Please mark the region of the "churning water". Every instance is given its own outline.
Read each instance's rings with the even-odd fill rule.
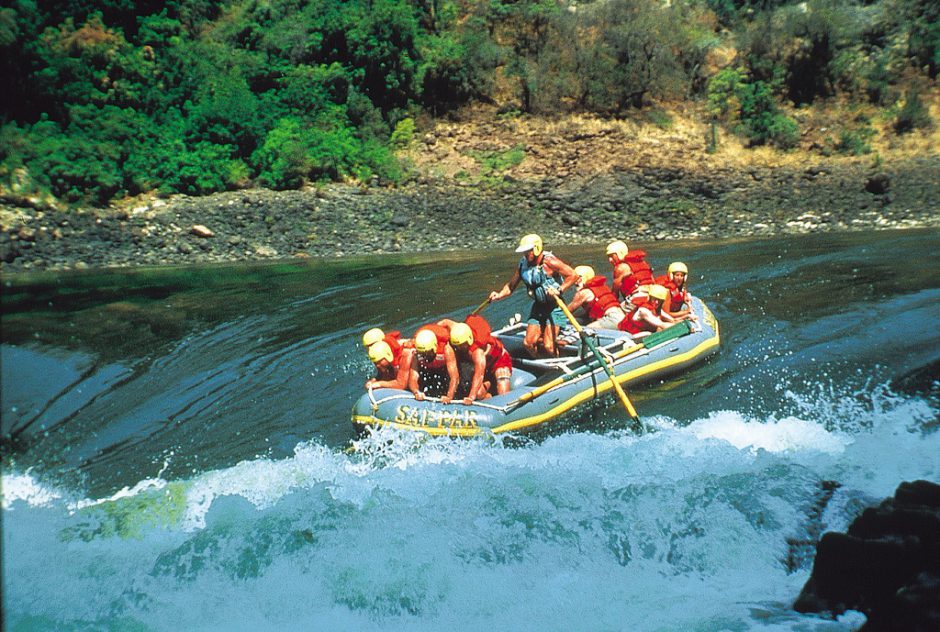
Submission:
[[[709,303],[723,327],[721,354],[679,378],[630,392],[650,432],[634,435],[624,413],[610,400],[592,407],[577,424],[529,441],[425,439],[387,432],[355,440],[348,414],[371,368],[358,343],[362,330],[375,325],[411,330],[432,318],[463,315],[510,275],[514,256],[491,252],[200,268],[4,277],[2,349],[3,604],[6,629],[257,630],[852,630],[865,619],[855,612],[833,621],[789,609],[811,570],[815,542],[826,529],[842,530],[866,506],[890,494],[903,479],[940,480],[940,274],[940,236],[934,231],[904,231],[763,240],[660,242],[647,247],[658,270],[680,258],[692,268],[692,291]],[[567,261],[606,270],[602,246],[554,249]],[[497,326],[527,306],[523,291],[485,312]]]

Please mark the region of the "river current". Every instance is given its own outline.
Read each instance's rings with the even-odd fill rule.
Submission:
[[[463,316],[509,277],[517,256],[503,251],[444,253],[185,268],[4,275],[0,383],[2,395],[3,615],[8,630],[801,630],[855,630],[865,617],[852,611],[834,620],[789,609],[812,569],[814,544],[825,530],[843,530],[863,508],[891,494],[902,480],[940,479],[940,232],[913,230],[716,241],[642,243],[658,272],[677,259],[691,267],[691,290],[711,307],[722,327],[721,353],[673,380],[631,389],[630,395],[649,432],[635,435],[625,413],[610,399],[591,406],[573,423],[528,441],[423,439],[389,432],[356,440],[349,412],[372,368],[358,343],[362,331],[375,325],[410,332],[434,318]],[[565,261],[607,271],[602,245],[554,249]],[[497,327],[528,307],[524,291],[483,312]]]

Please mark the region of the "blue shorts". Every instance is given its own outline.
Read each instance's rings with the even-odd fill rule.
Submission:
[[[527,321],[527,325],[539,325],[548,322],[560,327],[564,325],[568,322],[566,317],[562,310],[554,303],[544,303],[534,302],[531,308]]]

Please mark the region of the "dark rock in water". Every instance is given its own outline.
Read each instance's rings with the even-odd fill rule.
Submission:
[[[867,192],[878,195],[886,193],[890,188],[890,178],[886,173],[880,172],[869,177],[865,187]]]
[[[854,521],[845,534],[832,532],[824,534],[818,545],[812,574],[793,606],[799,612],[829,612],[837,615],[849,609],[861,611],[869,618],[862,630],[870,632],[879,630],[940,631],[940,485],[921,480],[902,483],[896,491],[895,497],[887,499],[878,506],[867,509]]]

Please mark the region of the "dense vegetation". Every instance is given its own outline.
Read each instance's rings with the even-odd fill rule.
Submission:
[[[22,196],[50,194],[68,202],[102,204],[115,196],[157,189],[173,192],[204,193],[250,184],[289,189],[309,180],[378,177],[394,183],[404,176],[393,150],[409,142],[421,114],[441,115],[471,101],[498,103],[503,114],[584,111],[617,116],[655,100],[695,99],[705,101],[713,119],[758,144],[794,145],[800,132],[781,106],[839,97],[893,109],[899,134],[930,123],[914,86],[934,80],[940,67],[940,5],[933,0],[810,0],[800,3],[783,0],[588,0],[577,4],[547,0],[174,0],[168,2],[15,0],[0,10],[0,76],[3,86],[0,179],[6,192]],[[847,152],[864,145],[864,130],[843,140]],[[732,51],[721,64],[715,61],[720,51]]]

